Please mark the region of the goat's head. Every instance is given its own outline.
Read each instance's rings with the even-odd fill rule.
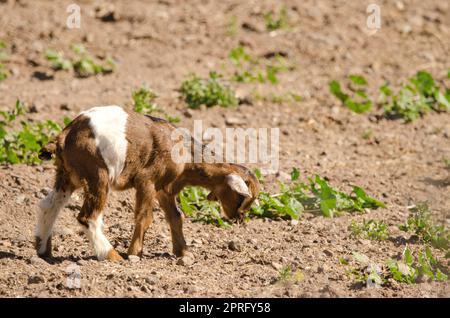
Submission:
[[[208,200],[220,200],[223,210],[223,211],[228,218],[242,221],[245,215],[245,213],[256,199],[259,193],[260,186],[256,177],[250,171],[246,171],[243,173],[234,172],[227,175],[223,184],[217,186],[208,196]]]

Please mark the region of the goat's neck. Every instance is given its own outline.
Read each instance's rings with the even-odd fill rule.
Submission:
[[[225,177],[230,173],[231,173],[229,165],[225,164],[203,163],[198,163],[196,164],[188,164],[185,168],[183,175],[183,186],[190,185],[201,186],[207,188],[211,190],[217,185],[223,182]]]

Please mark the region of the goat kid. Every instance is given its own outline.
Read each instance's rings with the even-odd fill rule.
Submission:
[[[175,163],[170,156],[175,142],[171,140],[171,134],[176,127],[164,120],[127,111],[118,106],[104,106],[92,108],[83,112],[77,117],[53,140],[42,148],[39,157],[48,160],[55,154],[56,178],[53,191],[40,202],[36,233],[35,247],[39,256],[44,257],[51,256],[52,229],[59,212],[69,200],[73,191],[80,188],[84,190],[84,202],[76,220],[82,225],[98,259],[115,261],[122,259],[103,233],[102,229],[103,211],[109,190],[123,190],[135,187],[136,192],[134,233],[128,251],[128,255],[142,255],[144,234],[153,221],[153,207],[157,200],[170,226],[174,255],[179,256],[185,255],[187,248],[182,229],[183,215],[176,203],[176,196],[187,185],[201,186],[210,190],[208,200],[219,200],[226,217],[241,220],[259,193],[259,182],[251,171],[240,165],[224,163]]]

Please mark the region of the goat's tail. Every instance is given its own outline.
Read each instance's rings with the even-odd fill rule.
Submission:
[[[54,139],[53,139],[41,148],[38,155],[38,158],[42,160],[49,160],[53,157],[51,156],[56,153],[57,147],[57,142],[56,138]]]

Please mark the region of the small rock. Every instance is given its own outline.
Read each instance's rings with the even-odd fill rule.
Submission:
[[[44,283],[45,281],[45,279],[41,276],[37,275],[33,275],[28,278],[28,284],[35,284]]]
[[[18,204],[23,204],[28,202],[30,200],[24,195],[19,195],[18,197],[17,195],[15,202]]]
[[[60,105],[60,110],[69,111],[70,111],[70,108],[67,103],[64,103]]]
[[[187,118],[192,118],[194,113],[192,109],[186,109],[183,113],[183,115]]]
[[[138,256],[134,255],[130,255],[129,254],[128,259],[131,263],[136,263],[140,261],[140,258]]]
[[[75,263],[80,266],[87,265],[90,263],[86,260],[82,259],[79,260]]]
[[[280,181],[289,181],[291,178],[290,174],[287,173],[283,171],[278,171],[275,176],[280,179],[282,180]]]
[[[252,238],[253,239],[249,239],[247,242],[252,244],[253,245],[257,245],[258,243],[258,241],[256,239]]]
[[[146,283],[147,283],[152,286],[157,284],[159,280],[158,277],[154,276],[149,276],[145,278]]]
[[[239,251],[237,252],[241,251],[241,247],[239,243],[234,241],[230,241],[228,244],[228,249],[232,250],[233,251]]]
[[[323,252],[326,256],[331,257],[333,256],[333,253],[331,251],[327,250],[323,250]]]
[[[42,107],[38,106],[38,104],[33,104],[28,108],[28,112],[31,113],[38,113],[40,108]]]
[[[294,226],[298,225],[299,223],[299,221],[294,219],[293,218],[290,222],[291,225]]]
[[[227,117],[225,120],[225,122],[227,125],[234,126],[244,125],[246,122],[245,120],[240,118],[234,117]]]
[[[48,264],[41,258],[37,256],[34,256],[29,259],[29,262],[31,265],[40,266]]]
[[[13,67],[11,70],[11,72],[15,77],[16,75],[16,77],[20,75],[20,70],[17,68]]]
[[[263,31],[261,27],[248,22],[245,22],[241,25],[243,29],[249,31],[259,33],[263,32]]]
[[[177,265],[186,266],[190,266],[194,264],[194,260],[193,258],[188,256],[185,256],[183,257],[179,259],[178,258]]]
[[[141,291],[147,293],[151,292],[144,284],[141,288]]]
[[[279,271],[281,270],[283,266],[280,264],[276,262],[272,262],[271,265],[275,270]]]
[[[252,98],[248,96],[243,96],[245,97],[240,97],[239,100],[239,105],[253,105],[253,100]]]
[[[373,243],[369,240],[365,239],[359,239],[358,242],[363,245],[368,246],[372,244]]]
[[[405,6],[402,1],[396,1],[396,3],[395,3],[398,10],[400,11],[404,11],[405,7]]]
[[[202,245],[203,243],[204,242],[200,239],[196,239],[198,238],[192,240],[192,244],[198,245]]]
[[[84,35],[82,40],[87,43],[92,43],[94,41],[94,37],[92,33],[87,33],[89,34]]]

